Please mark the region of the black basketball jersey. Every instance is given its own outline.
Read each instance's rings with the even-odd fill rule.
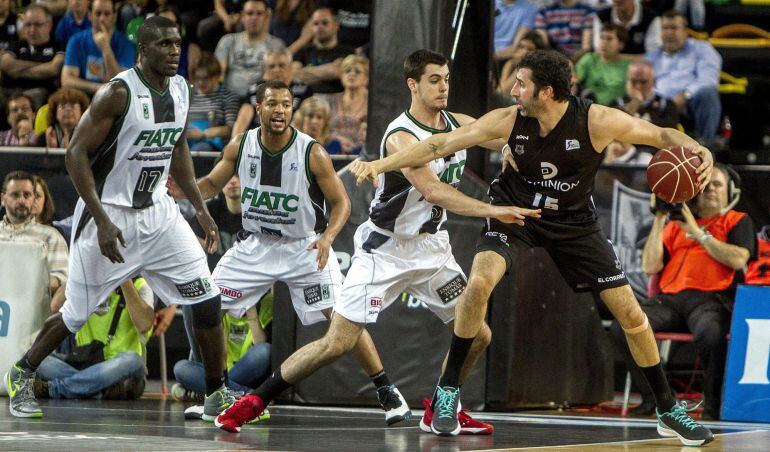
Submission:
[[[492,182],[489,192],[492,203],[498,205],[511,205],[529,208],[540,208],[542,220],[573,224],[595,223],[597,218],[591,195],[595,176],[604,156],[595,151],[591,142],[588,129],[588,112],[592,101],[570,96],[567,110],[553,130],[544,137],[540,137],[540,128],[537,118],[518,116],[508,141],[518,168],[518,172],[509,168]]]

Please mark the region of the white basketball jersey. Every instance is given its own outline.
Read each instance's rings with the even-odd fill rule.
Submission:
[[[306,238],[324,230],[326,226],[324,195],[310,171],[309,156],[312,145],[316,142],[309,136],[291,127],[291,139],[284,148],[275,152],[266,149],[261,143],[261,128],[248,130],[244,135],[240,145],[236,166],[241,185],[242,221],[243,228],[251,232],[294,238]]]
[[[422,233],[435,233],[444,227],[447,217],[445,210],[439,206],[428,202],[409,182],[399,170],[378,175],[379,184],[370,208],[370,220],[378,227],[400,236],[415,236]],[[401,131],[409,133],[421,141],[436,133],[445,133],[460,127],[454,117],[444,110],[440,113],[446,126],[444,130],[434,129],[420,123],[406,111],[389,124],[382,140],[380,150],[380,158],[386,157],[386,141],[391,134]],[[456,188],[459,184],[466,160],[466,150],[463,149],[451,155],[431,161],[427,165],[439,178],[442,182],[449,184]]]
[[[140,209],[150,206],[167,194],[166,186],[173,150],[185,127],[190,100],[190,88],[183,77],[176,75],[170,78],[165,91],[159,92],[145,81],[139,69],[135,67],[117,75],[113,80],[121,80],[127,88],[128,96],[126,108],[122,116],[116,120],[101,148],[92,162],[92,169],[101,203],[119,206],[125,206]]]

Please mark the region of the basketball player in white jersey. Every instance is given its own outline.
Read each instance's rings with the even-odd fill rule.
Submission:
[[[220,415],[215,422],[224,430],[237,432],[242,424],[256,417],[275,396],[353,348],[365,330],[366,324],[376,322],[379,312],[393,302],[402,292],[407,291],[422,301],[445,323],[452,325],[456,300],[466,285],[465,275],[454,259],[445,225],[447,209],[465,216],[492,217],[506,223],[520,223],[526,215],[538,215],[536,210],[493,206],[464,195],[457,189],[465,162],[465,149],[450,156],[435,160],[423,166],[382,175],[381,184],[371,205],[369,220],[359,227],[355,235],[355,252],[339,298],[335,302],[331,326],[324,337],[302,348],[285,361],[253,394],[246,395]],[[429,50],[420,50],[407,57],[404,66],[405,77],[412,96],[411,107],[388,126],[380,150],[381,157],[399,152],[411,144],[437,133],[448,132],[474,119],[464,115],[454,115],[445,111],[447,104],[449,71],[446,58]],[[491,334],[486,323],[476,336],[468,362],[469,370],[489,342]],[[465,434],[491,434],[491,425],[476,421],[464,413]],[[492,148],[501,149],[505,142],[489,143]],[[424,418],[420,427],[430,426],[430,420]]]
[[[192,305],[196,336],[201,346],[206,378],[205,414],[212,418],[235,399],[224,383],[224,339],[221,323],[221,302],[218,288],[212,283],[204,252],[173,201],[166,193],[166,181],[170,173],[195,207],[198,220],[206,234],[206,250],[213,253],[217,247],[217,226],[209,214],[196,185],[191,158],[185,135],[191,89],[183,78],[175,74],[179,63],[181,39],[174,22],[157,15],[145,21],[138,31],[139,65],[119,74],[98,91],[76,130],[66,154],[67,169],[80,196],[74,215],[74,229],[70,247],[69,275],[65,303],[60,311],[48,318],[30,350],[13,367],[7,377],[11,414],[20,417],[41,417],[42,413],[32,393],[36,367],[67,335],[80,329],[88,317],[118,284],[141,274],[165,303]]]
[[[243,230],[238,234],[238,241],[222,257],[213,273],[213,280],[223,293],[223,309],[240,318],[269,291],[277,280],[288,284],[295,312],[305,326],[330,317],[334,301],[338,300],[343,277],[331,245],[349,217],[350,201],[326,151],[309,136],[291,127],[293,97],[288,86],[279,81],[267,81],[257,88],[256,101],[261,127],[236,135],[223,152],[222,158],[208,175],[199,180],[198,185],[203,198],[212,197],[220,192],[234,174],[239,176],[242,189],[241,201]],[[356,357],[375,385],[389,425],[411,417],[408,406],[395,385],[390,384],[369,334],[364,332],[355,350]],[[325,216],[325,201],[331,206],[328,224]]]

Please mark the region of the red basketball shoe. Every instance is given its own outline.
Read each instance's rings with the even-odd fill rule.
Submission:
[[[239,399],[217,416],[214,422],[216,426],[226,431],[234,433],[240,432],[242,425],[258,417],[265,409],[264,403],[259,396],[249,394],[244,396]]]
[[[466,409],[461,409],[458,415],[458,420],[461,427],[460,435],[491,435],[494,431],[493,425],[476,420],[471,417]],[[433,411],[430,406],[431,400],[430,398],[424,398],[423,403],[425,407],[425,411],[420,423],[420,429],[424,432],[431,433],[431,424],[433,416]]]

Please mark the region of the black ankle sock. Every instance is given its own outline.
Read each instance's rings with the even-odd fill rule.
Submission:
[[[381,371],[369,377],[370,379],[378,390],[382,387],[387,386],[391,384],[389,379],[385,371],[381,369]]]
[[[215,378],[205,378],[206,394],[207,397],[221,388],[224,383],[224,377],[217,377]]]
[[[659,362],[657,365],[648,367],[640,367],[653,391],[657,408],[659,412],[666,412],[671,410],[675,406],[675,401],[670,388],[661,364]]]
[[[28,353],[30,352],[26,352],[23,356],[17,363],[18,366],[25,370],[30,372],[34,372],[36,371],[38,366],[36,366],[32,365],[28,358]]]
[[[448,386],[456,388],[459,386],[459,379],[461,370],[469,353],[474,338],[462,338],[453,333],[452,340],[447,360],[446,367],[437,385],[441,387]]]
[[[275,371],[256,389],[251,393],[260,397],[266,406],[279,394],[293,385],[285,381],[281,375],[280,368]]]

